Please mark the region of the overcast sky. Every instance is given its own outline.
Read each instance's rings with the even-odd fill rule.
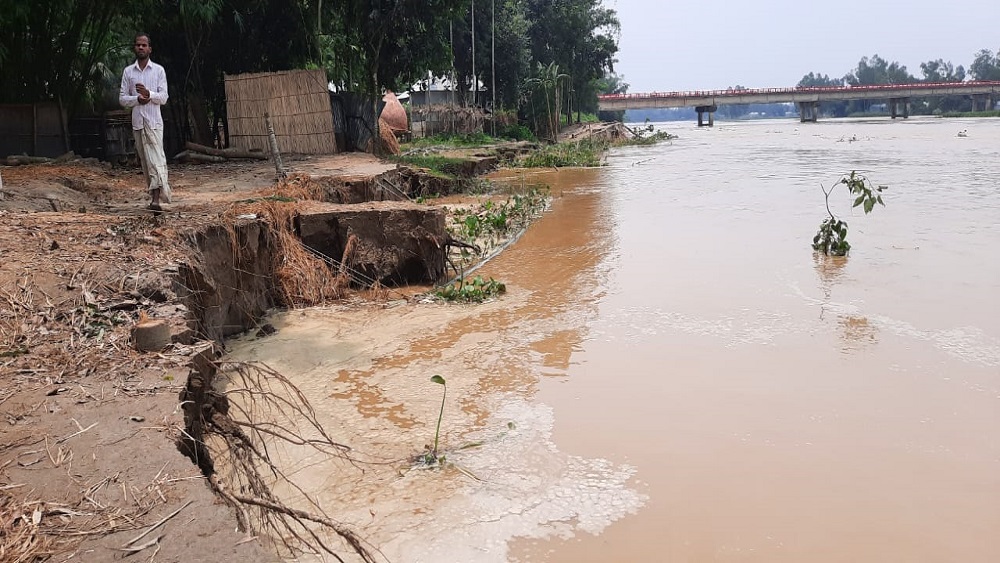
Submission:
[[[881,0],[841,0],[826,2],[803,0],[730,0],[713,4],[692,0],[604,0],[605,6],[617,10],[622,26],[615,71],[624,77],[631,93],[662,91],[722,89],[737,85],[754,88],[795,86],[804,75],[812,71],[840,78],[856,68],[861,57],[877,54],[889,62],[898,61],[913,75],[921,78],[920,63],[940,58],[968,68],[978,51],[985,48],[995,53],[1000,47],[1000,0],[969,0],[900,2]]]

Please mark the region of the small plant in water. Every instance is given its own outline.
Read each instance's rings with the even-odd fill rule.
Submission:
[[[826,209],[829,217],[822,222],[818,231],[813,240],[812,246],[814,250],[822,252],[826,255],[845,256],[851,247],[846,238],[848,230],[846,222],[839,219],[830,211],[829,198],[832,192],[838,185],[843,184],[855,198],[852,207],[862,206],[865,214],[871,213],[876,203],[885,206],[880,194],[888,187],[874,185],[864,176],[852,171],[849,176],[844,176],[828,190],[821,185],[825,197]]]
[[[435,433],[433,446],[430,451],[418,456],[417,462],[425,465],[432,466],[442,464],[445,460],[444,456],[438,456],[438,451],[440,430],[447,391],[446,380],[440,375],[435,375],[430,378],[432,382],[443,386],[443,391],[441,405]]]

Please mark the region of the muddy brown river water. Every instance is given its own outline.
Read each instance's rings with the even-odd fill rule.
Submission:
[[[285,464],[337,519],[352,524],[392,562],[897,561],[1000,561],[1000,197],[1000,120],[911,119],[905,120],[723,123],[713,129],[668,125],[680,137],[671,144],[615,150],[601,169],[549,171],[514,177],[513,181],[547,183],[555,196],[552,207],[520,240],[480,271],[508,283],[509,295],[481,306],[391,303],[385,307],[336,307],[283,313],[272,319],[278,334],[233,345],[232,358],[264,360],[302,386],[335,439],[356,447],[362,466],[286,450]],[[815,257],[808,244],[825,214],[821,189],[855,168],[888,187],[885,206],[864,217],[844,191],[834,191],[830,207],[850,224],[851,255],[846,260]],[[444,469],[414,469],[406,460],[432,442],[443,388],[428,381],[436,373],[449,381],[440,443],[448,461]]]

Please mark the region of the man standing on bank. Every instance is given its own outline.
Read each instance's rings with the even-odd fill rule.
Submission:
[[[167,102],[168,92],[166,75],[163,67],[149,60],[152,49],[148,34],[140,33],[135,36],[134,47],[136,61],[124,69],[120,87],[119,102],[123,107],[132,108],[132,126],[135,144],[151,199],[149,210],[161,211],[160,202],[171,203],[171,192],[168,181],[166,161],[163,144],[163,123],[160,106]]]

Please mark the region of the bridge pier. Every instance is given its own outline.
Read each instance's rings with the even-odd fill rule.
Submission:
[[[890,98],[889,103],[891,119],[896,119],[900,114],[904,119],[909,117],[909,98]],[[902,109],[901,115],[899,112],[900,106]]]
[[[990,94],[983,94],[979,95],[971,95],[972,105],[972,111],[988,111],[992,109],[992,99]],[[978,109],[981,101],[982,105],[982,110]]]
[[[819,103],[815,101],[809,101],[805,102],[797,102],[800,115],[800,122],[804,123],[807,122],[817,122],[819,113]]]
[[[697,126],[702,127],[706,125],[710,127],[714,126],[714,112],[718,110],[717,105],[713,105],[707,106],[697,106],[695,107],[697,114]],[[709,116],[706,124],[703,118],[706,112]]]

